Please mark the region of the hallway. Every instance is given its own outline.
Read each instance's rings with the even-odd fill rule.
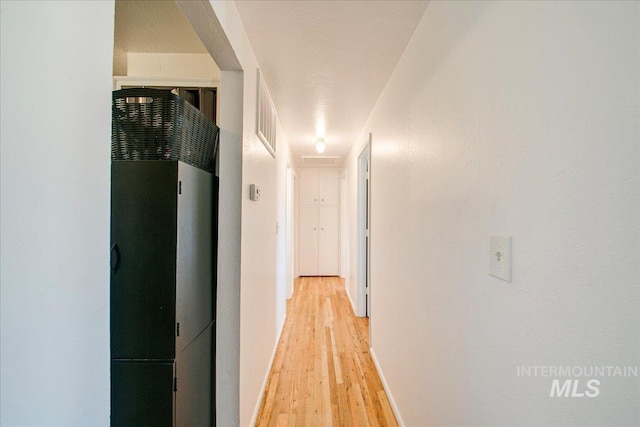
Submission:
[[[296,280],[294,294],[287,307],[287,317],[257,421],[257,426],[263,427],[272,426],[397,426],[396,421],[369,352],[368,318],[355,318],[345,292],[343,279],[332,277],[304,277]]]

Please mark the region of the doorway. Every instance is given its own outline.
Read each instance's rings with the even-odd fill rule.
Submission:
[[[370,206],[371,182],[370,178],[371,166],[371,150],[372,134],[369,134],[369,139],[358,159],[358,219],[357,223],[358,247],[358,304],[357,311],[360,316],[369,317],[371,304],[370,279]]]

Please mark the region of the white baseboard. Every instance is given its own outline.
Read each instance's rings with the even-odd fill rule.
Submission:
[[[286,313],[279,331],[271,357],[269,362],[267,371],[265,375],[254,411],[251,419],[250,426],[255,426],[261,405],[266,389],[277,351],[286,320]]]
[[[384,390],[389,401],[395,417],[399,427],[406,427],[406,425],[401,417],[400,412],[394,399],[388,384],[375,354],[373,347],[369,349],[374,364],[382,383]]]
[[[352,296],[350,295],[349,288],[346,278],[345,281],[345,291],[346,293],[354,314],[356,316],[358,316]]]

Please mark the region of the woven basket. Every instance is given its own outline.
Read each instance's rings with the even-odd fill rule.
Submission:
[[[219,132],[219,128],[192,105],[167,90],[136,88],[113,91],[112,120],[112,160],[144,161],[149,160],[179,160],[208,172],[213,172]]]

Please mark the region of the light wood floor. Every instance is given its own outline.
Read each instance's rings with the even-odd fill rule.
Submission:
[[[343,280],[338,278],[314,277],[297,279],[295,284],[293,297],[287,307],[287,317],[257,421],[258,427],[283,426],[333,426],[338,427],[397,426],[394,416],[369,352],[368,333],[368,318],[355,318],[345,292]]]

